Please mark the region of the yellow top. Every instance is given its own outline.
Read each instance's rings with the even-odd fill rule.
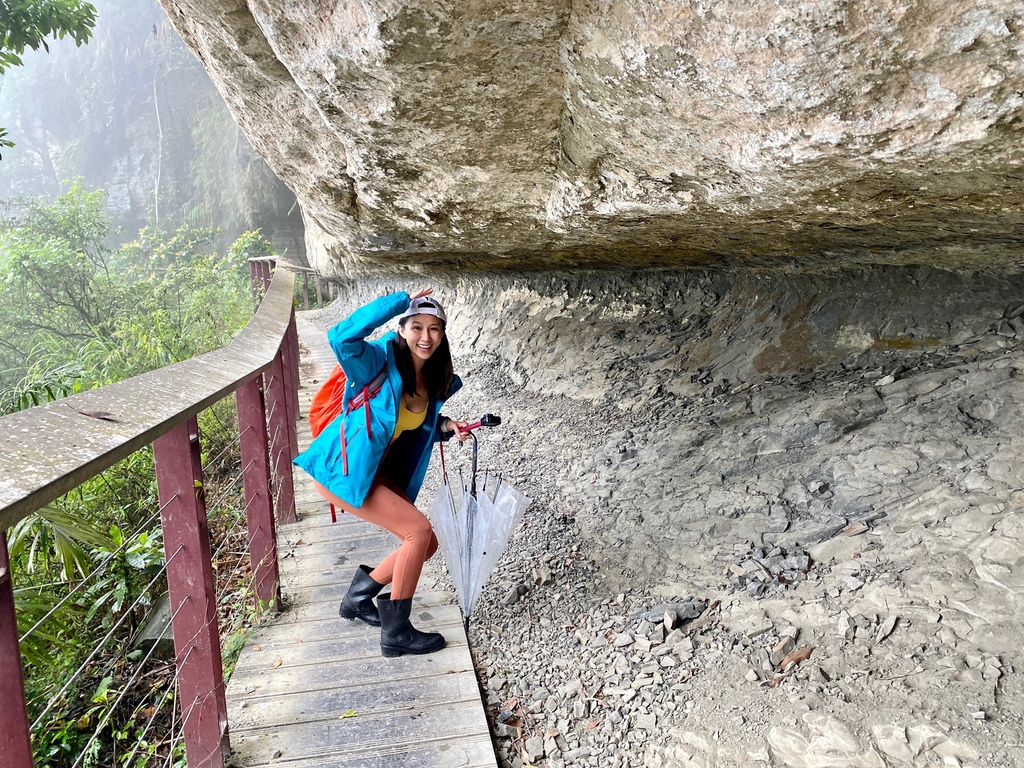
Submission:
[[[397,438],[402,432],[417,429],[425,422],[426,410],[418,413],[408,410],[404,405],[400,405],[399,416],[396,425],[394,434],[392,439]]]

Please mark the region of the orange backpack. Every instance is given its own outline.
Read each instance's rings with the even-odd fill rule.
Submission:
[[[318,437],[326,426],[341,412],[345,387],[347,383],[347,378],[340,364],[336,364],[325,382],[315,394],[311,402],[308,417],[311,433],[314,438]]]
[[[315,394],[311,402],[308,418],[312,435],[315,439],[342,412],[345,389],[347,384],[347,378],[340,364],[336,364],[325,382]],[[361,407],[365,409],[367,437],[371,436],[371,426],[369,402],[379,392],[387,378],[387,365],[386,362],[379,374],[358,393],[351,398],[345,411],[349,413]],[[341,444],[343,474],[347,476],[347,452],[343,422],[339,427]],[[330,507],[332,522],[336,522],[336,510],[332,503]]]

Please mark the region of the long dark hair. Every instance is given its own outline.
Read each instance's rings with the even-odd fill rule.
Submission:
[[[428,392],[430,398],[444,401],[448,397],[454,378],[454,369],[446,331],[438,347],[423,366],[423,373]],[[405,338],[398,334],[395,341],[397,351],[395,359],[396,367],[401,375],[403,384],[403,393],[412,396],[417,393],[417,379],[411,351]]]

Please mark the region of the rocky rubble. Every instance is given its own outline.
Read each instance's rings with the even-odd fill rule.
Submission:
[[[506,417],[503,426],[481,436],[481,467],[495,471],[535,499],[476,608],[469,634],[502,766],[600,766],[604,768],[883,768],[1024,766],[1024,688],[1021,684],[1024,574],[1024,470],[1021,465],[1024,338],[1012,321],[1024,316],[1011,302],[995,316],[946,342],[867,347],[830,361],[757,376],[744,373],[744,363],[762,351],[747,333],[681,380],[686,359],[659,375],[650,350],[666,346],[641,323],[622,323],[617,368],[594,370],[614,327],[578,339],[512,335],[502,348],[485,328],[456,352],[467,385],[456,406],[468,415],[491,411]],[[604,392],[538,386],[544,376],[606,382]],[[565,361],[547,370],[521,363],[542,354]],[[544,322],[565,323],[556,303]],[[735,312],[726,292],[715,311]],[[949,316],[949,326],[969,327],[972,321]]]
[[[1021,745],[1020,629],[1021,503],[1020,484],[1004,485],[1013,438],[993,436],[994,413],[1016,414],[1017,376],[1024,359],[1017,351],[957,370],[904,372],[907,378],[879,385],[881,402],[917,415],[899,422],[904,440],[922,411],[904,407],[911,391],[948,417],[932,423],[948,437],[952,420],[965,428],[962,442],[931,436],[914,452],[901,443],[849,445],[830,471],[817,478],[790,453],[790,476],[812,478],[799,484],[779,483],[776,504],[750,504],[743,514],[715,521],[716,545],[705,538],[699,546],[714,553],[698,567],[674,571],[667,562],[646,577],[617,578],[590,565],[572,513],[581,508],[560,498],[540,499],[533,513],[566,515],[559,526],[529,518],[495,578],[519,586],[516,604],[485,602],[471,634],[481,661],[481,677],[508,765],[681,766],[1024,766]],[[663,611],[667,576],[675,589],[683,582],[695,590],[688,603],[708,606],[699,616]],[[536,583],[529,569],[539,558],[555,575],[552,584]],[[939,386],[947,386],[956,394],[939,408]],[[638,466],[624,482],[649,482]],[[989,418],[954,421],[965,409]],[[514,480],[536,488],[536,478],[520,472]],[[628,446],[632,437],[619,432],[611,441]],[[609,598],[606,583],[623,592]],[[625,447],[622,465],[637,448]],[[970,461],[985,450],[985,464]]]

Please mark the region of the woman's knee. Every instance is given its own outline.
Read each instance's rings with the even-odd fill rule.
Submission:
[[[431,531],[431,537],[426,551],[425,560],[430,559],[437,551],[439,547],[438,541],[435,534]]]
[[[436,548],[436,537],[429,521],[424,515],[420,514],[414,519],[410,521],[405,534],[405,540],[421,543],[428,547],[433,543]]]

